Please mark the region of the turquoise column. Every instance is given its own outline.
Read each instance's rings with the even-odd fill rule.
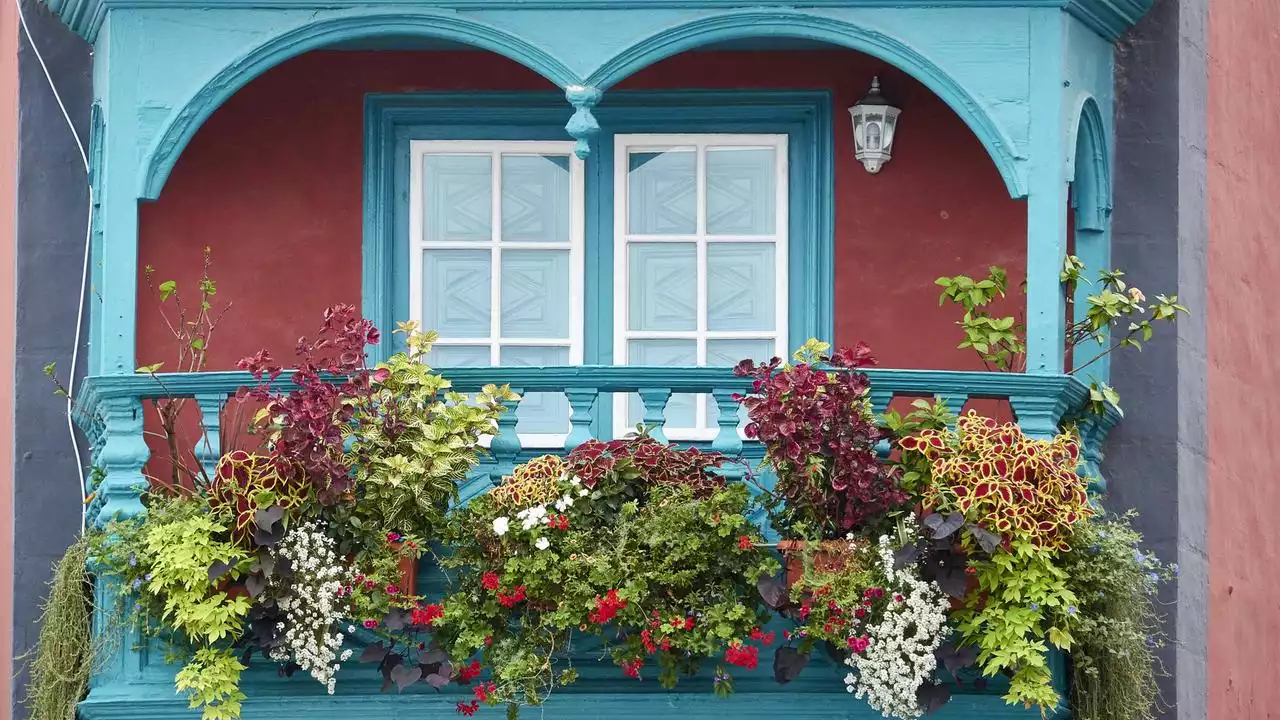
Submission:
[[[89,300],[101,305],[89,315],[95,322],[90,335],[92,348],[90,374],[126,374],[135,371],[137,292],[139,282],[137,189],[138,185],[139,107],[138,78],[143,76],[137,49],[148,42],[136,26],[137,20],[127,15],[111,15],[104,24],[95,47],[94,76],[95,93],[102,103],[106,131],[103,137],[99,226],[103,233],[99,256],[95,258],[96,274],[101,283]]]
[[[1066,308],[1059,278],[1065,254],[1068,192],[1064,163],[1064,99],[1063,95],[1065,28],[1062,13],[1055,7],[1032,12],[1030,75],[1031,88],[1030,161],[1027,206],[1027,373],[1056,374],[1063,372],[1065,320]]]

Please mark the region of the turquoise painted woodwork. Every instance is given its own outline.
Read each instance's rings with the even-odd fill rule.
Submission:
[[[407,0],[312,2],[305,0],[46,0],[51,8],[95,45],[95,93],[106,130],[102,147],[99,221],[104,237],[94,266],[100,266],[101,307],[94,310],[92,373],[119,373],[133,370],[137,287],[137,201],[157,198],[179,154],[205,119],[246,82],[292,56],[337,43],[389,37],[437,37],[499,53],[533,69],[564,90],[554,121],[561,135],[576,138],[580,155],[611,129],[603,111],[611,104],[611,87],[632,73],[664,57],[712,43],[755,39],[796,38],[825,42],[869,53],[903,69],[931,88],[963,118],[987,150],[1014,197],[1027,197],[1032,281],[1028,301],[1034,372],[1058,372],[1050,259],[1061,246],[1069,153],[1062,142],[1072,101],[1081,91],[1097,97],[1105,121],[1110,115],[1110,74],[1088,72],[1092,68],[1110,68],[1111,41],[1146,10],[1150,0],[988,0],[978,5],[960,0],[814,0],[801,11],[778,2],[753,3],[747,10],[728,0],[621,1]],[[900,142],[909,142],[910,112],[907,108]]]
[[[679,133],[781,133],[790,137],[789,233],[789,346],[797,347],[810,337],[832,337],[834,325],[834,227],[831,107],[828,93],[797,91],[734,91],[618,92],[611,94],[594,113],[604,124],[597,143],[611,147],[614,135],[638,132]],[[563,103],[554,95],[537,93],[424,93],[420,94],[373,94],[366,99],[362,303],[363,311],[388,337],[396,322],[409,316],[409,271],[401,259],[408,255],[409,140],[562,140]],[[586,298],[613,298],[613,155],[609,152],[589,155],[586,165]],[[584,363],[613,363],[613,316],[611,304],[590,302],[586,305]],[[716,251],[737,255],[720,264],[713,287],[719,298],[741,305],[740,279],[733,277],[735,268],[751,268],[751,253],[737,245]],[[373,350],[380,360],[396,350],[397,338]],[[726,308],[718,317],[727,323],[744,322]],[[751,296],[764,313],[765,297]],[[603,406],[596,417],[608,417],[611,409]],[[673,398],[672,413],[684,407]],[[437,356],[432,363],[448,366]],[[667,247],[661,253],[679,252]]]

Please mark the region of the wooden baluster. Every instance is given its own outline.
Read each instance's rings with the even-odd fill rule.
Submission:
[[[642,401],[644,411],[642,423],[649,429],[649,436],[663,443],[668,443],[664,432],[665,420],[665,409],[673,392],[668,388],[643,388],[638,391]]]
[[[151,455],[143,435],[143,405],[137,397],[113,397],[102,400],[100,408],[104,424],[104,442],[97,459],[106,474],[97,490],[101,497],[101,507],[96,518],[89,519],[101,527],[108,519],[133,517],[145,512],[140,498],[148,486],[148,481],[142,471]]]
[[[204,470],[207,479],[212,479],[215,475],[218,463],[222,453],[220,432],[222,412],[227,400],[226,394],[200,394],[195,396],[200,412],[203,431],[202,437],[195,450],[195,455]]]
[[[893,391],[887,390],[878,390],[873,387],[869,394],[873,412],[878,418],[884,414],[888,409],[894,397]],[[878,454],[883,457],[887,457],[891,451],[891,445],[890,440],[884,439],[877,443],[875,449]]]
[[[719,412],[717,423],[719,430],[712,443],[712,449],[731,458],[737,458],[741,453],[744,445],[738,431],[740,419],[738,414],[739,404],[734,398],[736,391],[732,389],[716,389],[711,392]],[[733,463],[722,466],[722,474],[730,481],[740,480],[745,475],[741,464]]]
[[[935,393],[934,397],[935,401],[944,403],[949,411],[958,416],[963,412],[964,406],[968,400],[968,395],[960,393]]]
[[[569,452],[592,438],[591,425],[593,421],[592,411],[600,392],[595,388],[570,388],[563,391],[571,407],[570,424],[571,428],[564,444],[564,449]]]
[[[1011,396],[1009,400],[1021,428],[1027,436],[1039,439],[1050,439],[1057,435],[1060,430],[1060,424],[1066,409],[1066,400],[1061,397],[1043,396]]]
[[[510,475],[514,469],[516,459],[522,448],[521,442],[516,429],[518,422],[518,409],[520,402],[520,396],[513,400],[502,401],[507,412],[502,413],[497,421],[497,433],[491,438],[490,451],[493,457],[493,463],[490,473],[491,482],[495,487],[502,482],[503,477]],[[511,391],[518,396],[524,395],[522,389],[512,387]]]

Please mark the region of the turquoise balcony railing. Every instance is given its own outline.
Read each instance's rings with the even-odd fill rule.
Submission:
[[[507,384],[519,394],[562,394],[570,407],[569,428],[560,447],[526,446],[516,429],[519,401],[510,403],[490,442],[490,451],[463,496],[479,492],[530,456],[574,448],[591,437],[613,437],[615,429],[610,407],[618,395],[638,396],[643,411],[637,413],[657,437],[664,437],[667,404],[674,395],[697,394],[707,396],[719,412],[714,426],[695,443],[748,461],[762,457],[762,448],[741,436],[739,410],[732,395],[749,390],[749,381],[734,376],[728,367],[558,366],[534,367],[468,368],[442,371],[461,392],[474,392],[487,383]],[[92,445],[92,462],[101,469],[89,516],[98,523],[115,514],[131,515],[141,510],[140,497],[148,482],[143,470],[151,456],[144,438],[145,407],[155,400],[186,398],[199,408],[202,435],[195,444],[195,456],[210,472],[223,450],[220,431],[224,410],[240,387],[255,384],[250,374],[239,372],[199,373],[89,377],[80,400],[80,425]],[[896,397],[938,398],[957,411],[970,400],[1005,400],[1027,434],[1044,437],[1057,432],[1063,419],[1085,407],[1089,389],[1071,376],[978,372],[870,369],[872,405],[882,413]],[[1106,415],[1081,422],[1085,462],[1082,472],[1100,480],[1101,445],[1119,413],[1110,410]],[[277,388],[291,385],[287,372],[276,380]]]

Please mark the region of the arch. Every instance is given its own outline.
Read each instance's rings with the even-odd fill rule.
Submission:
[[[177,160],[198,129],[218,107],[249,82],[269,69],[295,56],[339,42],[373,37],[413,35],[457,41],[502,55],[531,69],[562,88],[580,83],[576,74],[552,55],[525,40],[492,26],[454,15],[430,12],[400,11],[391,13],[378,12],[339,16],[314,22],[277,34],[223,67],[172,114],[148,151],[140,180],[139,197],[153,200],[157,198]]]
[[[659,60],[712,43],[758,37],[788,37],[812,40],[846,47],[877,57],[903,70],[927,86],[956,112],[980,140],[1003,178],[1011,197],[1026,197],[1026,184],[1019,171],[1015,149],[1001,128],[972,94],[931,60],[907,44],[889,35],[828,16],[817,16],[786,9],[764,9],[714,15],[670,28],[651,36],[620,52],[593,72],[585,83],[603,90]]]
[[[1086,96],[1081,100],[1076,116],[1077,120],[1072,126],[1074,134],[1068,158],[1068,177],[1072,184],[1072,202],[1076,212],[1076,225],[1080,230],[1103,231],[1112,208],[1110,159],[1106,129],[1099,106],[1094,97]]]

